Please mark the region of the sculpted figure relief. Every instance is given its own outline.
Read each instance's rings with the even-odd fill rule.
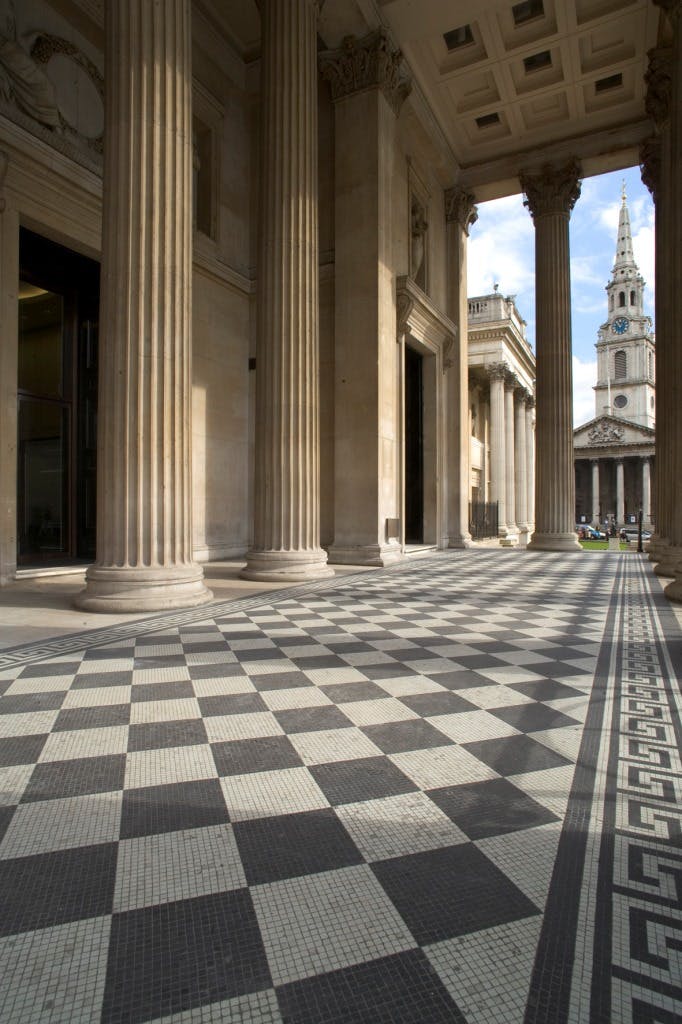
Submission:
[[[44,71],[34,62],[17,40],[14,3],[10,0],[9,4],[4,5],[4,16],[0,21],[0,94],[6,100],[13,100],[21,110],[40,123],[56,131],[60,131],[61,126],[54,88]]]

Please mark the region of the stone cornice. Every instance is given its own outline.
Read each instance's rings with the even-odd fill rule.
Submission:
[[[561,166],[557,167],[546,164],[539,173],[522,172],[519,176],[521,187],[525,195],[524,204],[529,210],[534,220],[544,216],[560,214],[568,217],[580,194],[580,166],[576,160],[572,160]]]
[[[394,49],[385,30],[381,28],[360,39],[354,36],[347,36],[339,49],[319,54],[320,70],[323,78],[329,82],[333,100],[337,101],[354,93],[374,88],[380,88],[397,117],[403,104],[411,90],[411,80],[404,68],[401,50]]]
[[[445,211],[446,222],[457,222],[468,237],[470,227],[478,220],[478,213],[473,194],[457,185],[444,191]]]
[[[457,325],[438,309],[414,282],[408,276],[401,276],[396,281],[397,339],[410,332],[416,339],[442,351],[444,371],[454,364],[453,353],[458,331]]]
[[[659,131],[669,121],[670,115],[672,91],[673,56],[671,47],[657,47],[648,51],[648,66],[645,76],[646,89],[645,104],[647,113]]]

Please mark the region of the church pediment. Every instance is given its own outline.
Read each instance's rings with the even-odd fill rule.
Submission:
[[[614,446],[620,445],[625,446],[636,444],[653,443],[655,435],[654,430],[613,416],[603,416],[592,420],[574,430],[574,448]]]

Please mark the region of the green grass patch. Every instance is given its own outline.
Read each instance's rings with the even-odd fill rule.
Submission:
[[[582,548],[586,550],[608,550],[608,540],[580,540],[579,542]],[[627,547],[627,544],[622,546]]]

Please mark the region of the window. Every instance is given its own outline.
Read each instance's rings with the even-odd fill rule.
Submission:
[[[634,290],[631,290],[630,295],[630,305],[634,306],[636,302],[636,295]]]
[[[444,33],[443,37],[447,47],[448,51],[452,51],[473,42],[473,35],[469,24],[465,24],[453,30]]]
[[[620,307],[624,307],[626,305],[625,294],[622,290],[619,294],[619,305]]]
[[[548,49],[525,58],[523,61],[526,74],[545,68],[551,67],[552,63],[551,53]]]
[[[620,350],[615,353],[615,380],[622,380],[626,378],[627,374],[627,356],[625,351]]]
[[[620,394],[615,397],[614,402],[614,406],[620,409],[624,408],[628,404],[628,400],[626,396],[622,394]]]
[[[522,0],[522,2],[517,3],[512,6],[512,14],[515,26],[521,25],[528,21],[543,15],[544,11],[542,0]]]
[[[654,374],[654,366],[653,353],[650,352],[648,355],[648,374],[649,378],[653,380]]]

